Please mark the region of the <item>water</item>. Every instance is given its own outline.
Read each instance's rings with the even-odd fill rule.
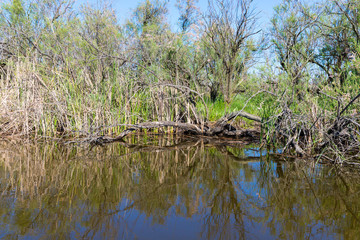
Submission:
[[[51,144],[28,145],[0,141],[0,239],[211,239],[357,239],[360,235],[360,175],[357,170],[317,165],[302,161],[285,161],[277,155],[259,152],[256,145],[244,145],[233,143],[226,147],[219,142],[195,141],[154,136],[140,138],[134,137],[131,141],[140,144],[116,143],[102,147],[66,146]]]

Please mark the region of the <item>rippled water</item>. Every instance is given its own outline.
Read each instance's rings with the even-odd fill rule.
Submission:
[[[360,236],[360,175],[357,170],[314,165],[303,161],[285,161],[281,158],[258,151],[255,145],[241,145],[233,143],[229,146],[204,140],[194,141],[154,136],[131,140],[141,145],[133,145],[126,143],[114,143],[103,147],[75,146],[62,146],[53,144],[26,145],[0,141],[0,238],[17,239],[167,239],[355,239]]]

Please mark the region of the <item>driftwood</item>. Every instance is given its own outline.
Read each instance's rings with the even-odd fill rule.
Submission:
[[[124,124],[118,126],[124,126],[128,128],[115,137],[101,136],[89,137],[80,142],[85,142],[97,145],[119,141],[131,133],[137,130],[144,129],[152,129],[166,127],[171,127],[175,128],[185,134],[205,136],[214,136],[234,138],[247,137],[255,138],[260,133],[255,130],[243,130],[237,129],[228,122],[239,116],[258,122],[262,122],[260,117],[244,112],[240,111],[226,115],[214,123],[212,122],[206,122],[202,124],[195,124],[179,122],[168,121],[164,121],[148,122],[136,124]],[[78,142],[67,142],[70,143],[80,143]]]
[[[360,97],[358,93],[342,110],[339,108],[337,116],[332,117],[319,115],[316,117],[310,117],[310,115],[299,115],[295,114],[288,108],[284,108],[283,111],[272,119],[272,124],[267,131],[267,138],[275,142],[285,145],[282,152],[291,152],[300,157],[312,158],[315,156],[316,161],[323,160],[328,162],[341,163],[349,162],[349,160],[358,161],[360,154],[360,143],[359,139],[360,133],[360,114],[344,115],[345,111]]]

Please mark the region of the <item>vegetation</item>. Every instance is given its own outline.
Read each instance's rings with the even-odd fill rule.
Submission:
[[[166,20],[168,3],[161,0],[146,0],[137,7],[129,20],[124,24],[120,24],[113,9],[105,4],[97,9],[86,5],[76,9],[72,0],[27,1],[13,0],[2,3],[0,9],[0,136],[18,135],[42,138],[65,136],[94,136],[118,134],[123,130],[125,124],[137,124],[145,122],[181,122],[209,128],[208,121],[216,121],[227,113],[244,111],[259,116],[261,120],[265,143],[274,146],[284,145],[284,151],[304,156],[314,155],[319,158],[337,162],[358,160],[360,136],[359,131],[359,110],[360,38],[360,4],[355,0],[314,1],[310,3],[294,0],[284,0],[275,10],[271,28],[261,33],[257,27],[257,16],[252,6],[252,0],[210,0],[208,11],[200,13],[194,0],[179,0],[177,5],[180,14],[178,31],[173,31]],[[265,64],[256,63],[257,54],[265,55],[271,53]],[[263,39],[260,34],[270,36]]]

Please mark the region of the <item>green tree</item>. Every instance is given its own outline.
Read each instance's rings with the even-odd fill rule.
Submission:
[[[271,20],[272,25],[270,33],[272,43],[282,71],[286,73],[289,80],[289,85],[293,90],[293,95],[296,95],[297,99],[302,100],[303,98],[303,92],[305,80],[309,74],[308,70],[309,62],[313,59],[314,51],[316,47],[317,36],[313,31],[315,21],[311,18],[305,17],[302,11],[309,11],[306,7],[301,8],[297,1],[293,0],[284,0],[281,4],[274,9],[275,11],[273,18]]]
[[[238,64],[239,55],[246,51],[246,44],[248,39],[249,39],[260,31],[256,31],[256,15],[252,8],[252,0],[242,0],[238,1],[230,0],[214,1],[209,1],[209,6],[205,20],[205,26],[204,45],[210,58],[209,60],[209,64],[214,64],[210,67],[216,71],[216,79],[214,85],[218,85],[221,90],[227,103],[231,103],[231,89],[234,82],[239,75],[238,74],[242,69],[242,64]]]

